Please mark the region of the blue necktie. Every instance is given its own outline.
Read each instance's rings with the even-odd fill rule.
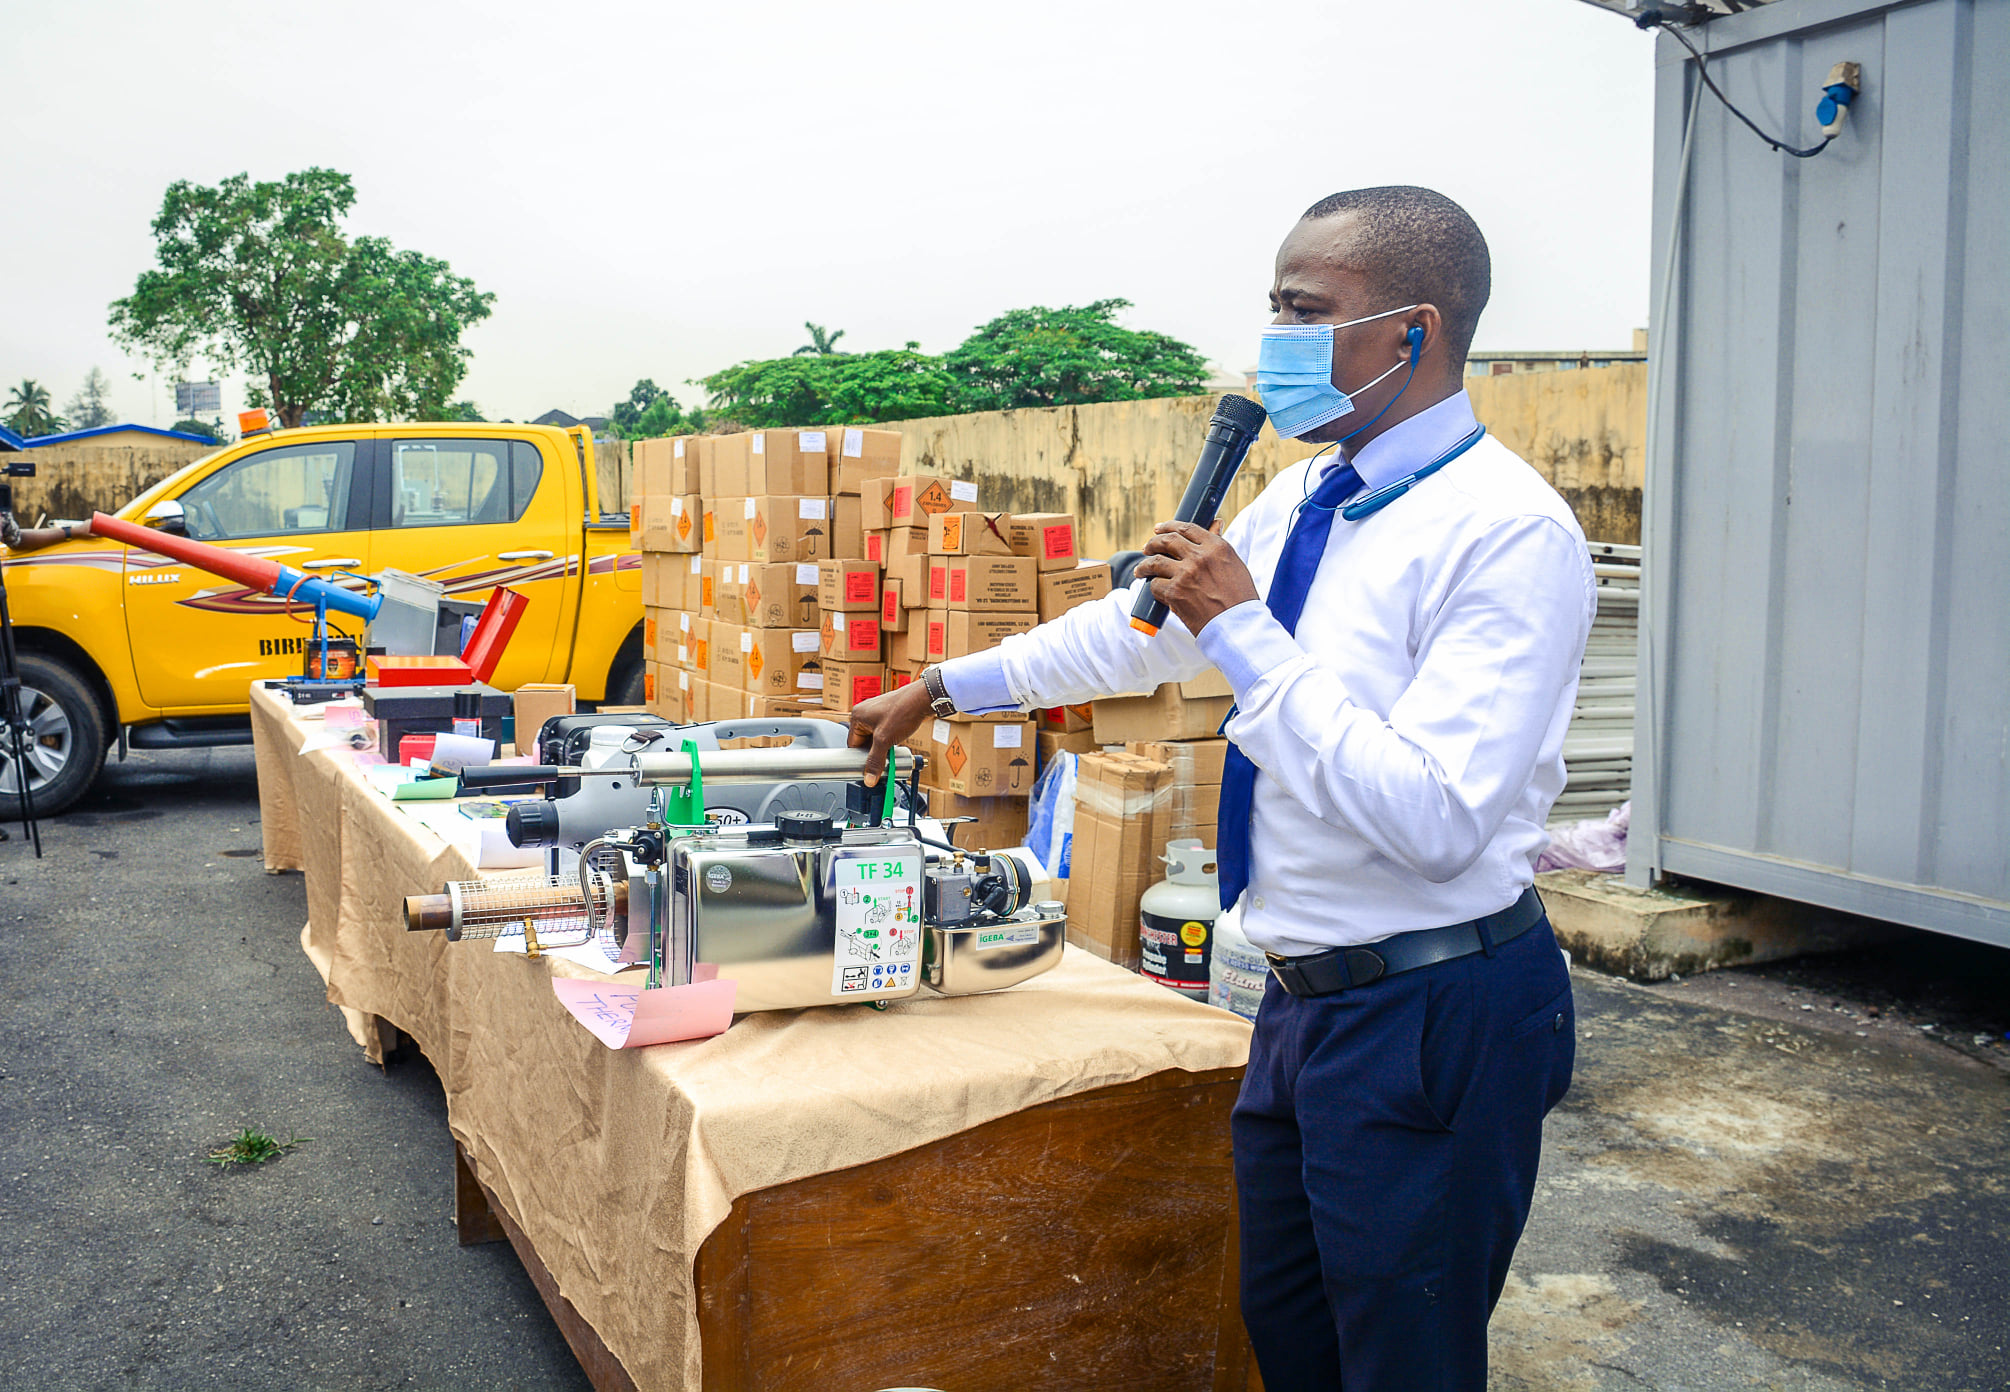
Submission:
[[[1364,485],[1351,463],[1343,462],[1331,469],[1301,509],[1282,551],[1266,600],[1267,607],[1288,632],[1295,633],[1311,583],[1323,559],[1336,510]],[[1219,809],[1217,852],[1219,896],[1224,911],[1235,903],[1249,883],[1251,862],[1251,819],[1256,766],[1232,743],[1226,755]]]

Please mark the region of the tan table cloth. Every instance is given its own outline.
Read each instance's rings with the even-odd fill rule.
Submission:
[[[593,976],[587,969],[403,930],[401,897],[476,875],[464,855],[374,791],[344,752],[297,753],[319,722],[296,718],[281,697],[257,691],[253,711],[268,869],[305,868],[311,916],[302,941],[344,1013],[386,1018],[415,1039],[444,1081],[451,1129],[476,1172],[530,1239],[561,1290],[643,1388],[697,1387],[700,1363],[692,1271],[697,1251],[738,1195],[893,1155],[1034,1105],[1176,1068],[1198,1072],[1244,1065],[1250,1029],[1237,1017],[1193,1003],[1072,947],[1052,973],[1002,993],[953,1000],[923,996],[880,1012],[853,1006],[746,1015],[715,1039],[618,1051],[606,1049],[556,1002],[550,974]],[[352,1021],[352,1031],[374,1053],[375,1033]]]

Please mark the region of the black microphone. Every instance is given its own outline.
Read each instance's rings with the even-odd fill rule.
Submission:
[[[1263,406],[1241,394],[1223,395],[1209,421],[1205,442],[1174,519],[1189,522],[1204,528],[1212,527],[1222,500],[1268,415]],[[1155,637],[1168,615],[1168,606],[1153,597],[1148,583],[1137,595],[1130,622],[1133,628]]]

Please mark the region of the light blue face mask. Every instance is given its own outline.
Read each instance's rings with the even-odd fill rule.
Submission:
[[[1263,331],[1260,344],[1256,389],[1279,437],[1296,438],[1354,411],[1353,396],[1366,391],[1406,364],[1404,358],[1350,395],[1332,384],[1334,336],[1335,330],[1417,309],[1415,304],[1339,324],[1268,325]]]

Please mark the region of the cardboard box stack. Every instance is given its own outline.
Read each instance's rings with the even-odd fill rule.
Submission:
[[[1068,895],[1069,942],[1134,971],[1140,960],[1139,905],[1145,891],[1162,876],[1161,855],[1170,836],[1174,769],[1168,764],[1127,752],[1084,754],[1077,767],[1075,815]]]
[[[690,719],[694,680],[687,660],[695,615],[705,514],[701,478],[709,447],[708,437],[686,436],[640,441],[634,447],[634,493],[630,508],[631,540],[641,553],[644,620],[644,697],[649,710],[674,720]]]
[[[1216,849],[1222,778],[1229,741],[1215,738],[1179,742],[1157,741],[1134,741],[1127,744],[1125,752],[1166,764],[1173,770],[1171,805],[1167,841],[1189,838],[1198,839],[1206,848]]]

